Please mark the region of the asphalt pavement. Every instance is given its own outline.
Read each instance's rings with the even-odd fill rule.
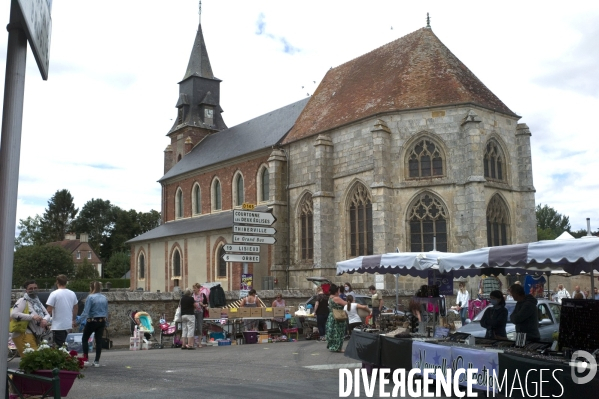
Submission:
[[[136,399],[158,399],[182,397],[225,398],[339,398],[339,368],[360,368],[361,364],[341,353],[332,353],[326,349],[326,343],[300,340],[299,342],[204,347],[193,350],[182,350],[178,348],[170,348],[133,351],[119,349],[103,350],[99,368],[89,367],[84,370],[85,377],[76,381],[68,396],[77,399],[115,399],[119,398]],[[113,339],[115,347],[122,347],[129,337]],[[19,358],[9,361],[9,368],[17,368]],[[360,397],[367,397],[362,388]],[[374,397],[379,397],[377,387]]]

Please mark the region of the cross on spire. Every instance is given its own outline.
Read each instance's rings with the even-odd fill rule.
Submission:
[[[430,28],[431,28],[430,23],[430,17],[428,11],[427,13],[427,26],[425,27]]]
[[[202,4],[201,0],[199,0],[199,12],[200,24],[201,22],[201,14]]]

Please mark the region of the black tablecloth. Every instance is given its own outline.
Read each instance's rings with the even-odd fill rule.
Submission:
[[[345,350],[345,356],[359,361],[373,364],[377,366],[381,365],[380,359],[381,355],[379,335],[354,330],[352,332],[350,340]]]

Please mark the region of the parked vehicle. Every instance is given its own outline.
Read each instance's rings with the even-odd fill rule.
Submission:
[[[537,307],[539,323],[539,330],[542,342],[553,342],[552,336],[554,332],[559,332],[559,327],[561,311],[561,305],[555,302],[545,299],[538,299]],[[481,326],[480,323],[484,313],[490,306],[484,309],[469,323],[458,329],[457,332],[469,333],[476,337],[484,338],[487,330]],[[508,311],[508,322],[506,326],[507,338],[511,340],[515,340],[515,325],[509,322],[509,317],[513,311],[516,305],[517,301],[506,301],[506,307]]]

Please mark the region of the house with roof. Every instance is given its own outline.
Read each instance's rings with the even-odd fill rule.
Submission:
[[[86,233],[81,233],[78,240],[75,233],[67,233],[64,240],[50,243],[48,245],[60,246],[72,254],[73,259],[75,266],[82,264],[87,261],[97,271],[99,276],[102,276],[102,262],[89,243],[89,235]]]
[[[309,288],[307,276],[323,276],[335,281],[335,262],[362,255],[399,251],[464,251],[481,247],[532,241],[536,239],[535,202],[529,128],[440,41],[429,25],[330,70],[312,96],[229,128],[225,125],[220,104],[219,80],[213,75],[200,24],[177,102],[177,119],[167,135],[170,141],[164,152],[164,174],[159,181],[162,187],[162,215],[164,224],[128,241],[131,246],[131,287],[167,291],[201,282],[220,282],[225,290],[239,290],[242,273],[252,273],[255,289]],[[270,211],[276,218],[276,244],[260,246],[260,263],[225,262],[225,246],[233,240],[233,211],[246,203],[256,204],[257,210]],[[373,276],[342,276],[356,288],[367,288],[372,282]]]

